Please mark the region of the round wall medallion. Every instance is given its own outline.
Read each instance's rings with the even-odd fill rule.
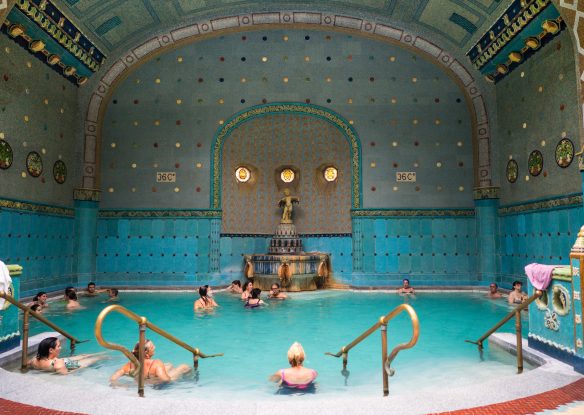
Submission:
[[[571,309],[571,303],[570,294],[566,288],[558,284],[554,284],[552,291],[553,295],[552,303],[553,309],[555,313],[560,316],[564,316],[568,314]]]
[[[506,174],[507,180],[511,183],[515,183],[518,177],[518,166],[517,162],[513,159],[512,159],[508,161],[506,169]]]
[[[558,143],[555,150],[555,158],[558,165],[563,168],[567,168],[572,162],[574,157],[574,145],[572,141],[567,138],[562,138]]]
[[[67,168],[65,163],[61,160],[57,160],[54,164],[53,169],[53,176],[56,182],[60,184],[62,184],[66,181],[67,173]]]
[[[337,178],[338,174],[338,170],[334,167],[330,166],[325,169],[323,174],[326,181],[331,182],[335,181]]]
[[[5,141],[4,140],[0,140],[0,169],[7,169],[12,165],[13,159],[13,151],[10,145]]]
[[[282,171],[280,176],[282,181],[286,183],[289,183],[293,181],[295,177],[295,174],[293,170],[288,168],[287,168],[283,170]]]
[[[251,177],[251,174],[249,170],[245,167],[240,167],[236,170],[235,177],[236,175],[236,180],[242,183],[248,182]]]
[[[543,155],[539,150],[535,150],[530,153],[528,160],[528,167],[529,173],[533,176],[538,176],[542,172],[543,166]]]
[[[39,153],[33,151],[28,154],[26,160],[26,167],[29,174],[33,177],[38,177],[42,174],[43,168],[42,158]]]

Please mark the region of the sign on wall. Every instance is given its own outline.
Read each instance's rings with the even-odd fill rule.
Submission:
[[[176,182],[176,172],[157,172],[156,175],[156,182],[161,183],[169,183]]]
[[[399,182],[416,182],[416,172],[396,172],[396,181]]]

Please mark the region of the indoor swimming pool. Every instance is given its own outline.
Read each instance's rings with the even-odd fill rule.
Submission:
[[[245,309],[238,296],[222,292],[214,295],[220,307],[211,312],[193,312],[193,302],[199,295],[188,292],[121,292],[119,304],[133,311],[206,354],[224,353],[223,357],[200,360],[198,378],[193,375],[161,388],[146,387],[146,397],[175,395],[202,396],[220,399],[227,394],[243,398],[253,392],[253,399],[273,397],[279,389],[267,379],[278,369],[288,367],[286,353],[293,341],[301,342],[306,352],[304,366],[318,370],[316,394],[331,397],[337,394],[380,396],[382,392],[380,367],[381,355],[380,333],[376,332],[349,353],[348,376],[341,375],[342,361],[324,354],[337,351],[375,323],[378,319],[405,301],[414,307],[420,320],[420,337],[417,345],[400,353],[393,363],[396,373],[390,380],[390,396],[402,395],[413,388],[418,392],[435,389],[437,385],[444,390],[482,384],[496,378],[514,376],[516,372],[516,357],[495,348],[486,348],[482,360],[475,345],[465,343],[465,339],[475,340],[498,321],[510,310],[505,300],[487,300],[483,293],[422,293],[412,298],[405,298],[394,293],[351,291],[319,291],[289,295],[289,299],[282,301],[266,300],[267,306],[257,309]],[[104,351],[94,338],[94,326],[97,315],[107,305],[104,294],[95,298],[79,297],[86,309],[70,313],[60,301],[52,302],[45,316],[79,339],[90,340],[77,346],[76,354]],[[94,367],[78,371],[67,377],[51,378],[52,382],[71,384],[81,382],[108,388],[110,375],[128,360],[119,352],[107,351],[108,358]],[[120,344],[131,350],[138,337],[138,324],[116,313],[112,313],[105,320],[103,334],[107,341]],[[156,358],[175,364],[184,363],[193,364],[190,353],[148,330],[146,336],[156,344]],[[409,317],[404,313],[388,324],[389,351],[398,343],[408,342],[412,333]],[[114,389],[116,394],[136,396],[136,383],[126,376],[121,386]],[[48,330],[38,322],[33,321],[31,335]],[[498,331],[514,332],[512,321]],[[29,372],[30,376],[49,377],[54,375]],[[527,319],[524,315],[523,336],[527,337]],[[62,357],[68,354],[68,343],[64,341]]]

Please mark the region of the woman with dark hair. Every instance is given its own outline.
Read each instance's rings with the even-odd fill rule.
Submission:
[[[36,357],[32,358],[28,363],[28,367],[33,369],[59,373],[60,374],[66,375],[69,371],[89,366],[104,357],[100,354],[88,355],[80,355],[69,358],[59,358],[61,347],[61,343],[59,339],[55,337],[47,337],[41,341],[38,348]]]
[[[173,368],[171,364],[164,364],[160,359],[152,359],[155,352],[155,346],[151,340],[146,340],[144,347],[144,364],[142,369],[144,373],[144,380],[167,382],[174,380],[191,371],[190,367],[184,364],[182,364],[175,368]],[[111,376],[110,382],[115,382],[122,376],[126,375],[135,376],[135,366],[133,362],[128,362]],[[136,343],[132,353],[139,359],[139,343]]]
[[[194,302],[194,310],[203,309],[211,309],[218,306],[214,299],[208,296],[208,290],[207,286],[199,287],[199,292],[200,298]]]
[[[67,297],[67,302],[66,306],[67,310],[83,309],[84,307],[79,304],[78,299],[76,291],[72,290],[68,292]]]
[[[253,283],[250,281],[244,284],[244,286],[243,291],[241,295],[241,300],[246,301],[251,297],[251,295],[253,287]]]
[[[37,309],[35,311],[41,312],[44,309],[49,307],[49,305],[47,301],[47,293],[43,291],[39,291],[37,295],[33,297],[33,306],[34,304],[38,305]]]
[[[260,299],[261,289],[257,288],[253,288],[251,292],[251,297],[248,298],[245,304],[246,309],[247,308],[256,308],[266,304]]]

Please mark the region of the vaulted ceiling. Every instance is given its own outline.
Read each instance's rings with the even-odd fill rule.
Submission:
[[[85,36],[97,44],[106,55],[111,55],[169,28],[185,25],[203,18],[209,18],[251,12],[277,10],[317,10],[328,11],[392,23],[414,32],[426,34],[445,47],[462,49],[465,53],[479,37],[483,35],[512,2],[511,0],[310,0],[293,2],[282,0],[126,0],[53,0],[59,9],[83,31]]]

